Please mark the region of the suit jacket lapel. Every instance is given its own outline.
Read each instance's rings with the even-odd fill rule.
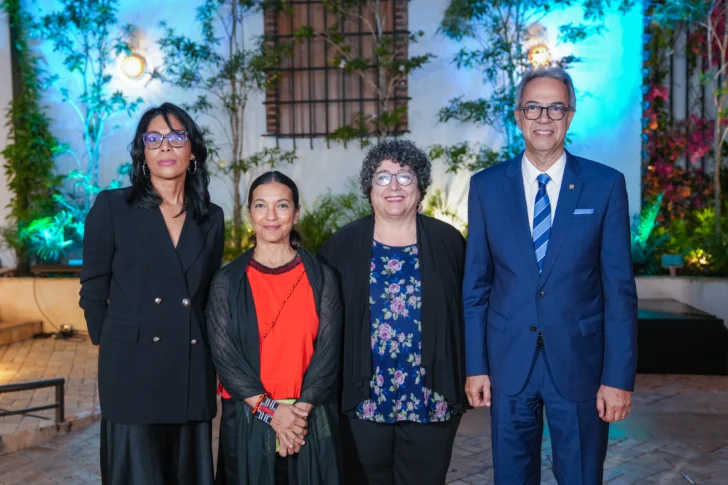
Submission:
[[[159,207],[148,209],[132,206],[132,210],[137,211],[140,221],[139,228],[140,234],[146,242],[144,250],[149,251],[153,256],[156,263],[170,271],[179,271],[180,267],[180,262],[177,255],[163,216]]]
[[[192,218],[192,214],[188,212],[176,250],[183,270],[186,274],[194,262],[195,262],[204,246],[206,237],[213,224],[211,219],[207,219],[200,223],[198,223]]]
[[[516,243],[528,267],[528,271],[536,282],[538,278],[538,268],[530,229],[525,197],[525,192],[521,167],[522,155],[505,162],[510,164],[505,173],[506,177],[503,180],[503,187],[511,220],[513,221],[512,227],[515,234]]]
[[[566,154],[567,158],[566,165],[557,203],[557,207],[549,238],[549,242],[544,262],[543,272],[540,276],[539,283],[539,287],[544,284],[554,266],[556,260],[567,235],[569,227],[583,187],[583,181],[580,177],[581,168],[576,158],[567,151]]]

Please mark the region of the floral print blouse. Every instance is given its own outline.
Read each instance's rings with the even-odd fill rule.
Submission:
[[[444,397],[426,387],[425,369],[421,367],[421,282],[417,245],[402,247],[390,247],[374,241],[370,269],[370,299],[371,341],[373,374],[370,384],[370,399],[360,403],[356,410],[356,415],[359,419],[384,423],[403,421],[426,423],[447,421],[450,417],[450,411]]]

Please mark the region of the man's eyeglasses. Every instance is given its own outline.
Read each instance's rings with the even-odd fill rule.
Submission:
[[[540,118],[545,109],[549,118],[554,121],[562,120],[570,109],[569,107],[562,105],[553,105],[545,107],[534,104],[529,104],[520,108],[527,120],[536,120]]]
[[[403,186],[407,186],[411,184],[415,180],[416,176],[415,172],[400,172],[396,174],[392,174],[385,171],[375,173],[374,178],[375,183],[380,186],[388,186],[391,182],[394,176],[396,177],[398,184]]]
[[[172,131],[166,135],[156,132],[148,132],[143,134],[142,137],[143,142],[146,147],[151,150],[160,148],[165,138],[166,138],[170,146],[176,148],[181,148],[186,145],[188,138],[188,133],[185,131]]]

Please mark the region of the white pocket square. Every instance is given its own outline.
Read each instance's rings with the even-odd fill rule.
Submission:
[[[589,215],[594,214],[594,209],[592,208],[588,209],[575,209],[574,211],[574,215]]]

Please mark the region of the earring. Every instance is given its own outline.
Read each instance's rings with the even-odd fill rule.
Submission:
[[[144,177],[149,178],[151,177],[151,173],[149,173],[149,171],[148,167],[146,163],[143,163],[142,166],[142,172],[144,176]],[[146,171],[145,169],[146,167]]]
[[[195,174],[197,171],[197,165],[196,158],[195,160],[193,157],[192,162],[194,162],[194,169],[192,172],[188,166],[188,169],[187,169],[190,174]]]

